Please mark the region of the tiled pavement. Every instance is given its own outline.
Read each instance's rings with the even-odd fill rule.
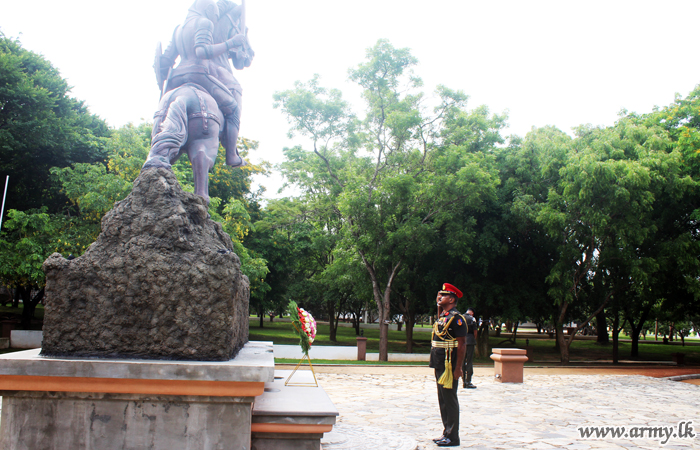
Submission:
[[[605,448],[622,449],[654,449],[662,447],[659,439],[638,438],[618,439],[582,439],[577,427],[588,426],[663,427],[676,427],[680,421],[692,421],[697,434],[694,439],[671,439],[662,448],[671,449],[700,448],[700,386],[665,379],[634,375],[586,375],[568,374],[526,375],[524,384],[501,383],[496,381],[491,374],[478,370],[474,382],[479,387],[473,390],[459,389],[461,416],[461,448],[486,449],[543,449],[564,448],[578,450]],[[334,432],[326,434],[322,442],[324,450],[345,449],[396,449],[405,450],[438,448],[430,439],[441,435],[442,427],[439,415],[434,377],[429,369],[394,373],[377,374],[349,373],[317,373],[319,382],[334,402],[340,413]]]

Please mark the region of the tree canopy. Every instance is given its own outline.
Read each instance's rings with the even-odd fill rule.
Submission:
[[[411,71],[417,62],[408,49],[396,49],[386,41],[381,40],[367,52],[366,62],[348,71],[351,79],[361,86],[366,104],[364,120],[356,119],[337,91],[320,88],[317,76],[308,83],[297,83],[294,89],[275,94],[276,105],[282,109],[292,125],[291,132],[298,132],[311,138],[314,150],[306,151],[299,147],[286,150],[287,162],[282,164],[283,173],[300,187],[318,215],[316,220],[334,221],[339,238],[337,251],[352,251],[362,263],[372,286],[373,299],[379,311],[380,333],[380,360],[387,360],[387,340],[394,283],[401,272],[434,244],[442,228],[452,226],[454,233],[449,233],[450,244],[465,252],[470,248],[469,222],[454,226],[452,219],[466,210],[476,211],[495,193],[498,177],[484,149],[474,149],[477,138],[468,134],[453,138],[454,130],[463,131],[459,123],[468,113],[465,109],[467,96],[440,86],[437,93],[438,103],[430,112],[424,104],[424,96],[418,89],[422,83]],[[497,134],[503,119],[486,117],[481,131]]]
[[[466,93],[443,86],[426,95],[412,51],[381,40],[367,51],[364,61],[348,70],[349,79],[362,90],[363,108],[355,111],[340,90],[324,87],[319,75],[274,94],[274,105],[288,118],[290,137],[305,140],[284,150],[285,160],[276,168],[302,195],[262,202],[263,191],[252,191],[251,176],[269,171],[269,163],[236,169],[216,164],[210,182],[210,213],[232,237],[243,271],[251,280],[251,309],[263,313],[282,313],[291,299],[312,313],[328,316],[333,341],[340,317],[351,317],[359,334],[359,320],[376,314],[380,327],[380,360],[388,359],[388,323],[398,318],[406,324],[407,351],[412,351],[412,329],[419,316],[435,314],[435,293],[443,282],[453,283],[465,292],[459,308],[473,307],[482,319],[478,349],[485,355],[489,326],[530,321],[556,332],[562,361],[566,363],[573,334],[563,334],[564,327],[582,330],[596,317],[596,325],[606,337],[610,325],[615,343],[618,331],[626,328],[633,340],[632,357],[640,334],[652,320],[665,321],[670,329],[685,333],[699,322],[700,295],[700,85],[685,97],[677,96],[668,106],[645,113],[622,111],[616,123],[608,127],[581,125],[567,133],[552,126],[534,128],[524,136],[504,136],[508,114],[494,114],[484,105],[472,107]],[[150,124],[111,129],[86,109],[83,103],[68,96],[69,88],[49,62],[0,35],[0,169],[11,177],[6,218],[0,238],[0,280],[20,290],[29,305],[41,300],[41,262],[53,251],[79,256],[98,234],[102,215],[129,192],[150,148]],[[180,160],[172,167],[184,189],[192,191],[192,173],[187,160]],[[244,154],[257,150],[257,141],[241,138],[238,146]]]
[[[294,271],[302,279],[319,281],[325,298],[334,297],[336,309],[346,295],[330,294],[342,287],[337,266],[347,278],[351,261],[357,260],[366,273],[352,277],[350,292],[358,293],[371,286],[371,300],[379,313],[380,331],[385,329],[393,314],[400,311],[409,331],[415,311],[432,312],[434,290],[445,280],[459,284],[467,294],[460,305],[477,307],[486,319],[549,323],[557,332],[563,362],[567,361],[572,335],[563,336],[563,326],[573,322],[581,330],[595,317],[624,315],[639,328],[654,310],[677,311],[678,302],[698,302],[699,258],[698,226],[699,90],[647,115],[624,112],[612,127],[578,126],[570,135],[552,127],[535,128],[524,137],[502,135],[508,116],[490,113],[484,105],[469,111],[465,94],[440,85],[432,98],[420,91],[422,80],[412,72],[418,63],[408,49],[398,49],[382,39],[367,51],[366,61],[349,70],[349,78],[361,87],[366,109],[361,113],[352,111],[339,90],[322,88],[319,75],[274,95],[274,102],[290,120],[290,137],[298,134],[310,139],[310,149],[298,146],[285,150],[286,161],[279,166],[289,182],[303,190],[295,214],[332,242],[324,259],[308,260],[301,265],[311,272]],[[325,283],[319,276],[325,272],[335,275]],[[388,356],[380,343],[380,360]]]
[[[70,87],[57,70],[42,56],[22,48],[19,40],[8,38],[0,31],[0,174],[10,176],[6,209],[28,209],[46,206],[50,212],[57,212],[64,206],[65,200],[53,187],[49,172],[52,167],[67,167],[73,164],[104,161],[106,157],[105,140],[111,134],[107,124],[101,119],[90,113],[83,102],[69,96]]]
[[[150,150],[151,124],[145,123],[135,126],[130,124],[118,129],[109,129],[105,122],[90,113],[84,103],[68,96],[71,88],[54,67],[40,55],[23,49],[19,41],[7,38],[0,33],[0,174],[10,176],[3,228],[0,232],[0,281],[20,294],[28,320],[41,295],[31,296],[32,292],[43,292],[44,278],[41,265],[52,252],[79,257],[99,235],[102,216],[116,203],[127,196]],[[259,213],[258,199],[262,192],[251,192],[251,175],[266,172],[268,164],[251,164],[241,169],[233,169],[219,163],[211,176],[211,192],[210,215],[231,235],[244,272],[250,279],[252,293],[267,289],[264,279],[268,270],[265,261],[248,250],[243,244]],[[173,168],[183,189],[192,192],[192,171],[188,160],[180,159]],[[239,148],[244,155],[257,148],[257,142],[240,137]]]

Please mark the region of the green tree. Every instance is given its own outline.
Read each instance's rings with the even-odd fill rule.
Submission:
[[[647,121],[662,127],[668,131],[670,137],[681,153],[686,173],[696,178],[700,175],[700,84],[684,98],[677,94],[674,102],[667,107],[642,117]]]
[[[532,210],[538,223],[542,225],[552,240],[557,243],[554,266],[547,277],[549,292],[557,307],[555,319],[562,362],[568,362],[568,350],[574,335],[564,336],[562,328],[567,322],[577,321],[577,330],[584,326],[616,296],[631,302],[630,289],[641,291],[655,269],[646,256],[637,254],[639,247],[653,240],[657,224],[653,218],[654,209],[664,206],[658,202],[663,193],[675,189],[684,183],[679,177],[679,154],[673,151],[667,133],[659,127],[645,125],[631,118],[623,117],[611,128],[578,127],[576,139],[568,140],[560,134],[559,145],[551,146],[552,141],[542,143],[558,149],[556,153],[563,156],[553,168],[558,168],[557,173],[547,171],[555,177],[545,201],[539,200]],[[532,202],[533,198],[522,198],[523,203]]]
[[[61,196],[52,183],[49,171],[51,167],[66,167],[78,163],[92,163],[106,159],[104,143],[110,132],[105,122],[89,112],[84,103],[69,96],[70,88],[58,71],[42,56],[22,48],[19,40],[8,38],[0,31],[0,174],[10,176],[6,209],[26,210],[46,206],[51,214],[63,209],[65,197]]]
[[[113,131],[110,139],[106,142],[105,149],[108,156],[107,165],[109,172],[128,182],[134,182],[139,175],[142,167],[150,151],[152,123],[143,122],[138,125],[129,123]]]
[[[478,208],[493,192],[498,179],[482,163],[486,156],[481,153],[465,153],[456,145],[442,145],[441,133],[449,111],[466,107],[466,95],[442,87],[438,89],[439,104],[430,115],[422,107],[423,95],[416,91],[422,83],[411,71],[417,62],[407,49],[397,49],[382,39],[375,46],[367,51],[367,61],[349,72],[351,79],[361,86],[367,106],[365,120],[356,121],[337,92],[319,88],[316,77],[307,85],[297,83],[295,89],[275,94],[276,106],[281,107],[292,125],[291,133],[298,132],[313,139],[313,152],[305,152],[299,148],[286,151],[287,161],[282,166],[285,175],[304,190],[306,196],[320,204],[326,202],[341,221],[341,240],[338,246],[357,252],[371,281],[373,295],[380,317],[380,360],[387,361],[392,287],[407,261],[417,255],[427,252],[436,236],[436,232],[457,209]]]
[[[29,326],[36,306],[43,297],[45,278],[41,268],[45,258],[60,245],[60,239],[56,238],[58,225],[44,209],[23,212],[12,209],[8,211],[8,219],[3,224],[3,231],[0,235],[0,281],[6,286],[15,289],[17,297],[23,300],[22,323],[25,328]],[[32,291],[38,292],[32,297]]]
[[[285,199],[277,201],[273,200],[261,211],[260,219],[256,222],[247,240],[249,247],[267,261],[268,273],[265,278],[265,282],[269,289],[258,291],[255,294],[251,293],[250,308],[258,313],[260,320],[260,327],[264,327],[264,316],[266,311],[277,310],[286,307],[289,302],[287,295],[287,290],[293,278],[292,274],[294,262],[294,242],[296,235],[292,230],[294,222],[291,218],[295,216],[295,207],[292,201]]]
[[[646,307],[641,310],[639,319],[636,324],[632,313],[626,317],[632,324],[632,356],[638,356],[638,335],[647,317],[654,314],[655,319],[681,323],[688,320],[700,305],[700,207],[700,191],[699,187],[700,179],[700,84],[683,99],[679,94],[671,105],[644,115],[631,115],[635,120],[648,126],[663,128],[668,134],[673,146],[674,164],[663,168],[669,180],[667,188],[657,194],[657,203],[663,206],[654,209],[653,218],[655,225],[653,236],[646,245],[640,247],[640,252],[657,267],[652,276],[648,279],[643,294]]]
[[[328,279],[324,275],[324,270],[333,260],[333,250],[337,239],[332,222],[322,221],[317,211],[301,199],[271,200],[261,214],[262,219],[255,224],[256,230],[251,241],[251,247],[269,262],[270,273],[267,278],[270,288],[262,299],[255,299],[256,305],[263,310],[279,311],[287,305],[290,300],[294,300],[302,307],[313,312],[315,316],[321,317],[320,313],[323,309],[332,317],[336,315],[336,305],[337,301]],[[335,328],[331,320],[330,338],[335,341]]]

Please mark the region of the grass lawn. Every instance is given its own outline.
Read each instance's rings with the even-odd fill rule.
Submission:
[[[661,340],[648,339],[639,341],[639,357],[633,359],[637,361],[672,361],[672,354],[678,352],[685,353],[685,365],[700,365],[700,347],[696,340],[686,340],[686,345],[682,347],[680,342],[674,342],[664,345]],[[558,350],[555,349],[555,341],[543,335],[529,336],[524,334],[518,336],[516,343],[504,342],[504,337],[490,336],[489,342],[492,348],[525,348],[527,338],[529,338],[529,346],[533,348],[535,364],[544,363],[558,363],[560,359]],[[290,323],[276,320],[270,323],[267,318],[263,328],[259,328],[259,319],[251,317],[249,329],[250,340],[271,341],[277,344],[296,345],[298,340]],[[575,339],[570,348],[570,361],[612,361],[612,342],[602,345],[591,339]],[[339,327],[337,333],[337,343],[329,340],[329,324],[319,323],[317,335],[314,345],[356,346],[356,336],[353,328]],[[405,331],[389,331],[389,353],[406,353]],[[430,333],[414,331],[414,353],[430,353]],[[379,329],[364,329],[364,335],[367,339],[367,352],[379,353]],[[630,360],[631,342],[619,342],[619,360]],[[475,364],[490,364],[493,362],[487,357],[475,357]],[[325,362],[318,360],[317,364],[330,363],[343,363],[340,361],[329,361]],[[276,360],[280,363],[295,363],[299,361]],[[358,364],[358,361],[347,361],[346,363]],[[375,362],[364,362],[368,364],[378,364]]]
[[[4,306],[0,305],[0,319],[5,320],[10,320],[21,321],[22,315],[23,306],[21,304],[19,308],[13,308],[10,306]],[[44,316],[44,306],[40,304],[35,308],[35,310],[30,329],[35,330],[41,330]]]
[[[630,358],[631,348],[631,342],[625,341],[618,343],[619,360],[650,361],[673,361],[672,354],[678,352],[685,354],[685,364],[690,365],[700,365],[700,346],[694,342],[690,346],[687,340],[685,346],[681,346],[681,342],[675,342],[664,345],[661,340],[657,341],[649,339],[639,341],[639,357]],[[595,340],[585,339],[575,339],[570,348],[570,361],[612,361],[613,344],[611,340],[608,344],[598,344]],[[555,348],[555,339],[529,339],[529,346],[533,348],[535,362],[549,362],[554,363],[560,361],[560,353]],[[516,346],[509,343],[501,343],[504,339],[491,337],[490,344],[495,347],[508,348],[512,347],[525,348],[525,341],[526,337],[518,338]]]
[[[18,308],[13,308],[10,306],[4,306],[0,305],[0,317],[14,316],[18,319],[20,319],[22,314],[22,305]],[[35,310],[34,319],[43,320],[44,314],[44,305],[38,304]]]
[[[259,327],[259,321],[251,319],[249,327],[250,340],[265,341],[272,341],[276,344],[289,345],[299,344],[299,339],[294,332],[292,325],[288,322],[277,321],[271,322],[265,320],[263,329]],[[337,343],[329,340],[330,328],[329,324],[318,323],[317,335],[313,345],[356,346],[356,336],[354,328],[346,327],[338,327],[337,334]],[[389,331],[389,353],[404,353],[406,350],[405,331]],[[414,353],[430,353],[430,333],[414,333]],[[379,352],[379,329],[364,329],[364,335],[367,339],[367,352]]]

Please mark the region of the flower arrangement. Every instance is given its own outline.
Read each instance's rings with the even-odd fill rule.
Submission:
[[[288,309],[292,323],[296,331],[300,338],[300,345],[304,354],[308,356],[309,349],[315,338],[317,329],[316,321],[310,313],[297,306],[296,302],[292,301],[288,304]]]

